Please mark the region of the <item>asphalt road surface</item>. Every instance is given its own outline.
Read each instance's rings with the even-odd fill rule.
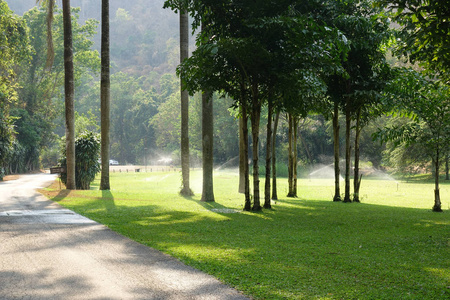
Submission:
[[[224,285],[214,278],[183,264],[177,260],[160,252],[137,243],[111,231],[104,226],[61,207],[37,193],[35,189],[49,185],[56,177],[48,174],[22,176],[17,180],[0,183],[0,300],[19,299],[145,299],[248,299],[235,290]]]

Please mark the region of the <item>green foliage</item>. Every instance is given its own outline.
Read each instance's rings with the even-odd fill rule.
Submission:
[[[18,99],[10,113],[17,118],[15,122],[18,141],[25,152],[20,161],[13,162],[12,168],[20,172],[34,171],[40,167],[40,155],[44,149],[57,147],[57,137],[54,132],[59,122],[61,128],[65,127],[62,119],[64,108],[63,86],[64,80],[63,37],[62,15],[60,10],[56,10],[53,25],[53,35],[55,51],[55,57],[51,72],[46,71],[47,48],[46,34],[46,22],[47,14],[46,9],[34,8],[25,13],[23,18],[27,25],[30,36],[30,46],[32,50],[31,60],[21,64],[18,69],[18,79],[21,86],[18,92]],[[79,86],[83,73],[95,73],[100,67],[98,52],[91,50],[93,44],[92,39],[97,25],[96,21],[88,20],[83,24],[79,23],[79,9],[73,8],[73,31],[75,74],[75,83]]]
[[[410,145],[414,143],[421,144],[429,156],[435,155],[436,147],[446,149],[450,142],[450,87],[439,81],[434,81],[411,69],[397,69],[397,75],[389,84],[387,88],[385,97],[389,99],[397,106],[397,114],[409,117],[411,122],[396,124],[380,129],[374,136],[383,141],[393,141],[398,144],[403,143]]]
[[[82,113],[82,115],[75,111],[75,135],[78,136],[83,133],[83,132],[88,131],[96,133],[100,133],[100,126],[97,124],[99,123],[96,116],[91,112],[93,111],[88,111],[87,114]]]
[[[100,171],[100,165],[99,161],[100,155],[100,142],[98,134],[91,132],[84,132],[76,138],[75,143],[75,177],[77,189],[85,190],[89,190],[91,182],[95,179],[95,177]],[[65,150],[63,150],[63,156],[59,164],[64,168],[66,168],[66,163]],[[67,179],[66,173],[61,173],[61,181],[65,184]]]
[[[299,199],[281,198],[272,204],[273,209],[257,213],[242,212],[242,197],[237,191],[238,177],[235,173],[215,172],[215,189],[216,203],[201,203],[200,198],[201,184],[195,184],[201,177],[201,172],[192,172],[192,187],[196,195],[189,202],[178,194],[179,173],[111,173],[111,184],[117,188],[105,197],[100,190],[76,191],[63,198],[55,195],[59,203],[145,245],[156,248],[216,277],[255,299],[449,299],[450,264],[448,242],[449,219],[447,214],[431,214],[424,199],[433,197],[427,191],[432,186],[427,182],[408,183],[385,180],[368,180],[360,187],[365,204],[351,205],[329,201],[333,191],[333,180],[304,179],[299,182]],[[280,192],[287,188],[285,180],[278,180]],[[448,206],[449,184],[442,196]]]
[[[14,121],[14,117],[10,116],[10,108],[17,99],[17,90],[18,86],[16,72],[17,66],[29,58],[30,50],[28,43],[28,36],[26,27],[23,19],[13,14],[5,1],[0,1],[0,95],[0,180],[2,180],[5,173],[9,171],[7,164],[11,161],[14,150],[13,144],[15,140]]]
[[[433,72],[433,76],[437,74],[447,80],[450,79],[450,43],[449,39],[450,33],[450,28],[448,25],[450,18],[450,1],[416,0],[379,0],[379,2],[388,7],[391,11],[395,21],[401,25],[400,38],[397,44],[397,54],[405,56],[413,62],[418,62],[424,67]]]

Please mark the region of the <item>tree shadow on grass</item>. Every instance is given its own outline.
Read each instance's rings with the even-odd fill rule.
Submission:
[[[115,211],[116,207],[113,194],[112,193],[110,190],[103,190],[101,192],[102,194],[102,198],[101,198],[104,208],[109,212]]]
[[[156,247],[179,258],[195,267],[219,277],[226,282],[254,294],[259,294],[263,291],[268,298],[279,299],[312,298],[319,297],[358,298],[365,294],[369,298],[400,298],[410,292],[412,296],[430,299],[448,293],[443,287],[445,280],[445,269],[449,261],[441,256],[448,248],[445,233],[450,225],[445,219],[421,209],[392,207],[368,204],[342,205],[326,201],[281,199],[276,212],[264,210],[262,214],[264,218],[249,213],[235,214],[203,215],[199,217],[195,212],[184,211],[172,212],[155,212],[151,218],[137,215],[131,217],[137,220],[132,225],[119,228],[120,232],[149,246]],[[208,210],[228,207],[216,202],[208,203],[192,200]],[[275,287],[272,282],[275,277],[286,278],[286,286],[278,282]],[[437,251],[442,253],[434,259],[426,258]],[[416,289],[421,285],[430,287],[426,289]],[[136,212],[148,208],[134,208]],[[284,297],[279,295],[292,295]]]
[[[103,206],[109,215],[105,224],[122,234],[149,246],[154,247],[171,254],[195,267],[219,277],[226,282],[255,295],[263,293],[265,298],[286,299],[327,297],[332,298],[401,298],[408,294],[413,298],[432,299],[448,295],[445,284],[449,262],[445,255],[448,251],[448,241],[445,236],[449,226],[448,218],[433,214],[426,209],[404,208],[369,204],[345,205],[331,201],[296,199],[279,199],[274,210],[264,210],[259,214],[234,214],[222,213],[210,214],[199,211],[184,210],[181,200],[179,210],[166,210],[158,206],[146,205],[127,207],[126,203],[116,206],[113,195],[105,193],[97,207]],[[234,209],[217,202],[204,202],[189,196],[186,200],[194,202],[202,208],[210,211],[216,209]],[[131,257],[127,260],[138,267],[141,260]],[[284,278],[283,283],[272,281],[277,277]]]

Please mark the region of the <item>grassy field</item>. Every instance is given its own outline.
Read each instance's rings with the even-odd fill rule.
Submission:
[[[111,173],[111,191],[57,191],[58,184],[44,191],[48,196],[62,205],[99,222],[130,238],[176,257],[187,264],[211,274],[255,299],[450,299],[450,183],[442,184],[441,191],[444,213],[433,213],[433,184],[429,182],[416,182],[410,183],[385,180],[363,180],[361,189],[362,203],[335,203],[331,201],[334,188],[332,180],[304,179],[299,181],[299,197],[295,199],[286,198],[286,179],[279,180],[279,194],[282,198],[273,204],[273,209],[257,213],[243,212],[243,195],[237,193],[238,178],[235,173],[220,172],[215,174],[216,203],[204,203],[199,201],[201,194],[201,171],[191,172],[191,179],[195,197],[183,198],[178,193],[181,180],[180,172],[164,173]],[[98,180],[93,185],[93,189],[98,189]]]

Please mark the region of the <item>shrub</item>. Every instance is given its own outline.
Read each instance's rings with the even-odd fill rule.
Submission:
[[[100,155],[100,141],[98,135],[91,132],[84,132],[77,137],[75,141],[75,180],[77,189],[87,190],[90,189],[90,183],[94,180],[96,175],[100,170],[99,153]],[[65,149],[63,149],[62,157],[60,165],[66,169],[66,156]],[[67,178],[66,173],[62,173],[61,176],[62,183],[66,184]]]

